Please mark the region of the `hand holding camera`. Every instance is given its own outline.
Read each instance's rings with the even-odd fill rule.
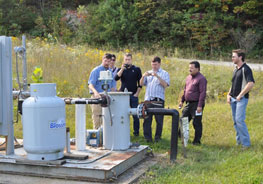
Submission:
[[[148,71],[149,76],[156,76],[157,78],[157,73],[153,71]]]
[[[143,76],[157,76],[157,73],[153,71],[148,71],[144,73]]]
[[[144,73],[143,76],[143,77],[150,76],[151,76],[151,73],[148,71]]]
[[[124,64],[126,63],[122,64],[122,67],[120,67],[124,70],[129,68],[131,66],[128,64]]]
[[[124,66],[127,70],[130,66],[129,64],[124,64]]]
[[[152,75],[153,72],[151,71],[149,71],[147,72],[148,76]]]

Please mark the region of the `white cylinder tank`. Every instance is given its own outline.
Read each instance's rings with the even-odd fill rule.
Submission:
[[[102,108],[103,120],[103,145],[105,149],[121,150],[125,150],[129,148],[131,143],[130,142],[130,122],[129,111],[130,107],[129,100],[131,92],[109,92],[108,95],[109,95],[111,100],[110,103],[110,107]],[[109,111],[111,111],[112,117],[112,123],[111,125],[111,120]]]
[[[60,98],[56,96],[56,84],[50,83],[44,83],[40,84],[30,84],[30,91],[31,97],[27,98],[23,103],[22,110],[23,114],[22,118],[23,128],[23,139],[24,148],[27,153],[27,158],[31,160],[55,160],[63,157],[65,155],[63,153],[66,142],[66,134],[65,111],[65,105],[64,101]]]

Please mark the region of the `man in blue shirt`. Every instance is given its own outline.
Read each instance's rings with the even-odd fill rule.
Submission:
[[[152,104],[148,105],[148,107],[153,108],[164,108],[165,92],[165,88],[169,86],[170,82],[169,73],[164,70],[160,68],[161,64],[161,59],[158,57],[154,57],[154,58],[151,63],[152,69],[152,70],[145,72],[142,77],[140,81],[140,84],[146,86],[145,101],[157,101],[156,104]],[[149,117],[145,119],[143,124],[144,132],[144,136],[147,142],[152,142],[152,127],[151,129],[152,121],[152,115],[149,116]],[[156,129],[155,138],[155,142],[157,142],[161,139],[163,124],[163,115],[155,115],[155,119],[157,124]]]
[[[89,81],[88,81],[90,92],[90,93],[92,96],[92,98],[100,98],[100,92],[101,94],[104,90],[102,88],[102,84],[103,86],[104,82],[99,80],[100,74],[101,71],[105,71],[109,70],[109,66],[112,57],[111,54],[106,53],[103,57],[102,60],[102,64],[94,68],[90,74]],[[91,104],[92,111],[93,127],[94,129],[98,129],[102,124],[102,108],[100,105],[94,104],[92,106]],[[109,86],[108,92],[109,91],[115,91],[116,85],[115,87],[116,83],[113,80],[108,82]]]

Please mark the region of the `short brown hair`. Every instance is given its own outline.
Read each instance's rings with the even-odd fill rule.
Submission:
[[[109,53],[105,53],[103,57],[103,59],[106,58],[107,59],[111,59],[112,57],[113,56]]]
[[[152,62],[156,62],[161,63],[161,61],[160,57],[156,56],[155,56],[152,61]]]
[[[132,59],[132,54],[130,53],[125,53],[124,56],[127,57],[131,57]]]
[[[237,50],[232,50],[232,53],[235,53],[239,56],[237,57],[242,57],[242,62],[246,61],[245,60],[245,51],[241,49],[235,49]]]

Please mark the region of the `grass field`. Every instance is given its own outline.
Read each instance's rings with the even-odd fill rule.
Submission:
[[[179,151],[176,163],[170,163],[168,155],[160,160],[158,164],[150,169],[145,176],[138,181],[138,183],[189,183],[227,183],[263,183],[263,153],[262,120],[263,116],[262,114],[263,98],[256,99],[251,99],[248,106],[247,120],[247,124],[251,138],[252,146],[249,150],[242,151],[241,147],[235,146],[235,134],[232,121],[231,120],[231,114],[229,105],[220,102],[206,104],[204,115],[204,128],[202,142],[202,146],[194,146],[189,144],[187,148],[187,158],[182,157],[182,153],[181,144],[179,144]],[[166,123],[164,135],[166,136],[161,142],[149,145],[153,148],[155,153],[163,153],[168,152],[169,146],[169,138],[170,132],[168,123]],[[191,141],[193,138],[194,132],[191,125],[190,136]]]
[[[171,117],[165,117],[163,139],[158,143],[153,143],[149,144],[154,153],[166,155],[139,180],[138,183],[244,183],[263,183],[263,139],[262,116],[263,99],[262,95],[263,89],[263,77],[262,72],[254,72],[256,84],[251,94],[247,111],[247,125],[251,136],[252,146],[249,150],[242,151],[240,147],[235,146],[235,133],[231,117],[231,110],[229,105],[225,102],[226,94],[230,87],[233,68],[220,67],[216,66],[202,65],[200,70],[206,77],[208,81],[207,101],[204,112],[203,121],[203,137],[201,146],[192,146],[190,143],[187,149],[187,158],[182,158],[182,154],[181,144],[179,144],[179,151],[176,163],[170,163],[167,153],[170,147]],[[90,71],[96,66],[100,64],[102,56],[105,52],[112,52],[98,49],[91,49],[85,46],[72,46],[61,45],[36,38],[27,42],[28,77],[30,77],[33,71],[36,66],[41,67],[43,71],[43,82],[49,82],[56,83],[58,96],[63,97],[90,97],[88,90],[87,83]],[[162,68],[169,72],[171,80],[171,85],[166,91],[166,108],[177,108],[178,103],[183,89],[185,79],[188,74],[188,63],[162,56]],[[133,53],[133,61],[135,65],[140,66],[143,72],[151,68],[150,63],[152,57],[145,51],[140,53]],[[74,137],[75,131],[74,106],[66,106],[67,124],[71,129],[71,136]],[[140,137],[131,137],[133,142],[138,142],[142,144],[146,144],[143,138],[142,131],[142,119],[141,122]],[[22,139],[22,126],[20,121],[15,127],[15,136]],[[87,128],[92,128],[91,113],[90,106],[87,109]],[[120,66],[124,53],[130,50],[124,50],[116,53],[118,62],[117,65]],[[13,37],[13,46],[20,45],[21,41]],[[191,125],[190,134],[190,140],[193,140],[193,129]],[[145,88],[140,95],[140,101],[143,101],[144,93]],[[15,80],[14,87],[17,87]],[[33,82],[30,78],[28,82]]]

